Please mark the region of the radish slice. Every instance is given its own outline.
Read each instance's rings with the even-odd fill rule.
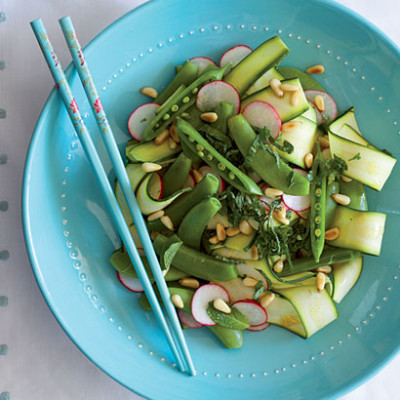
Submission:
[[[163,195],[163,181],[160,175],[161,174],[155,173],[151,180],[149,184],[148,193],[150,197],[156,200],[161,200]]]
[[[198,76],[202,74],[207,67],[211,65],[216,66],[216,63],[211,59],[207,57],[193,57],[195,58],[191,58],[189,61],[197,65],[198,67]]]
[[[199,91],[197,95],[196,104],[197,107],[201,112],[214,111],[219,104],[224,101],[232,104],[234,108],[234,114],[237,114],[239,112],[241,103],[240,96],[234,87],[228,83],[221,81],[213,81],[203,86]]]
[[[266,323],[268,318],[266,310],[257,302],[253,300],[239,300],[232,305],[237,308],[241,312],[245,315],[249,323],[252,327],[261,325]]]
[[[243,263],[244,264],[237,264],[237,268],[239,275],[245,275],[248,277],[254,278],[258,281],[262,281],[266,290],[268,290],[269,285],[267,279],[263,276],[261,272],[260,272],[255,268],[247,264]]]
[[[187,312],[182,310],[183,309],[178,309],[177,312],[179,318],[182,324],[183,324],[189,328],[199,328],[203,327],[203,325],[199,323],[193,318],[191,314]]]
[[[135,140],[140,141],[145,130],[148,124],[154,119],[156,115],[156,111],[161,105],[154,103],[147,103],[138,107],[133,111],[128,120],[128,130],[130,134]]]
[[[312,102],[314,106],[317,111],[317,123],[319,126],[318,119],[318,112],[321,114],[323,123],[328,123],[336,119],[338,114],[336,102],[334,100],[328,93],[322,91],[316,90],[307,90],[303,93],[305,93],[307,99]],[[324,112],[320,112],[315,105],[315,96],[319,95],[323,97],[324,103]]]
[[[126,275],[118,271],[117,272],[117,276],[122,285],[129,290],[133,292],[138,293],[144,292],[144,290],[142,284],[141,284],[139,279]]]
[[[267,103],[263,101],[256,100],[246,105],[242,111],[244,118],[253,126],[258,128],[262,128],[266,127],[269,131],[271,136],[275,139],[277,138],[280,132],[281,128],[281,120],[277,112],[274,107]]]
[[[267,323],[262,324],[258,326],[251,326],[246,330],[251,331],[260,331],[264,330],[270,326],[271,324],[267,322]]]
[[[245,45],[238,45],[228,50],[222,55],[219,63],[221,68],[225,66],[230,63],[231,63],[231,67],[227,69],[226,73],[225,74],[229,73],[230,70],[252,52],[251,48]]]
[[[305,211],[309,209],[311,205],[311,202],[310,195],[298,196],[283,194],[282,196],[282,200],[286,207],[296,212],[300,212]],[[294,168],[295,171],[299,174],[305,177],[308,175],[307,171],[303,170],[299,168]]]
[[[190,172],[185,183],[184,182],[183,188],[194,188],[196,185],[196,181],[194,176],[192,172]]]
[[[202,166],[199,170],[199,172],[203,175],[201,176],[206,176],[207,174],[211,174],[215,176],[219,179],[220,183],[219,185],[218,192],[221,193],[225,190],[225,186],[226,186],[225,182],[218,174],[216,171],[209,166],[207,164],[206,166]]]
[[[198,288],[194,294],[192,299],[191,306],[191,310],[193,318],[199,323],[203,325],[212,326],[216,324],[208,315],[206,310],[210,302],[218,298],[222,298],[225,302],[229,303],[229,294],[226,289],[216,284],[207,284]]]

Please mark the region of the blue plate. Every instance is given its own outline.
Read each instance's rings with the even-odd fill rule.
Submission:
[[[197,377],[190,378],[178,372],[164,339],[152,315],[139,309],[137,295],[129,292],[120,285],[108,259],[120,242],[77,137],[57,94],[53,90],[38,121],[27,158],[23,191],[23,208],[26,242],[35,275],[47,303],[62,326],[74,342],[93,362],[126,387],[144,396],[154,399],[309,399],[337,397],[367,379],[395,354],[400,342],[400,271],[399,267],[400,185],[398,164],[381,193],[368,191],[369,209],[388,213],[382,255],[378,258],[366,257],[364,271],[358,284],[338,307],[340,318],[307,341],[276,326],[259,333],[246,332],[242,350],[225,350],[207,328],[185,332],[198,372]],[[130,13],[110,26],[87,47],[86,54],[121,149],[128,140],[127,119],[132,109],[148,100],[138,90],[146,85],[162,88],[173,76],[175,66],[194,56],[207,56],[217,61],[225,50],[236,44],[245,44],[254,47],[272,36],[279,34],[292,51],[283,64],[304,68],[317,63],[325,64],[326,73],[316,78],[333,95],[342,111],[353,105],[362,131],[368,140],[399,155],[400,101],[400,57],[398,49],[374,27],[350,11],[330,1],[255,0],[251,2],[227,0],[213,1],[155,0]],[[68,75],[78,102],[103,156],[105,152],[78,79],[70,67]],[[113,180],[110,164],[106,160],[106,165]]]

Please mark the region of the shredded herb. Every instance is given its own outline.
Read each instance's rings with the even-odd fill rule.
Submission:
[[[335,155],[334,154],[334,158],[326,162],[326,165],[330,173],[334,173],[338,176],[341,176],[348,168],[347,163],[341,158]]]
[[[139,121],[142,123],[147,121],[147,118],[144,118]]]
[[[260,280],[256,283],[255,288],[255,292],[253,296],[253,300],[258,300],[262,294],[263,294],[265,290],[264,286],[264,282],[261,280]]]
[[[361,159],[361,157],[360,153],[357,153],[357,154],[348,160],[348,161],[359,160]]]

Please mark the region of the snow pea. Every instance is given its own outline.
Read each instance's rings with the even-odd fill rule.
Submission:
[[[164,189],[163,192],[163,197],[168,197],[182,188],[188,177],[192,164],[192,160],[183,153],[181,153],[175,161],[171,165],[168,169],[163,178]]]
[[[348,207],[357,210],[364,211],[368,211],[367,199],[366,196],[365,189],[363,184],[354,180],[350,182],[341,182],[341,193],[345,195],[349,196],[350,200]]]
[[[233,329],[226,328],[219,325],[211,326],[208,327],[220,340],[224,345],[226,347],[230,349],[236,349],[242,347],[243,343],[243,338],[242,331]]]

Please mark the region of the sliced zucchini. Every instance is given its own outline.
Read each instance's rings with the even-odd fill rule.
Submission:
[[[281,135],[281,141],[287,141],[292,144],[294,148],[292,153],[284,152],[276,148],[273,149],[280,155],[288,161],[304,169],[305,167],[304,159],[306,154],[311,153],[315,144],[317,137],[317,125],[309,119],[302,116],[300,116],[291,121],[297,121],[300,125],[288,130],[282,130]]]
[[[309,337],[330,323],[338,317],[337,310],[334,303],[326,290],[320,291],[314,286],[304,286],[281,290],[277,290],[277,293],[289,300],[298,314],[304,328],[305,333],[305,337]]]
[[[142,180],[146,174],[143,170],[140,164],[128,164],[126,167],[126,171],[128,175],[133,191],[135,191]],[[128,226],[133,225],[133,220],[128,208],[125,198],[123,194],[122,189],[118,181],[117,180],[115,188],[115,195],[123,215]]]
[[[340,232],[339,237],[333,241],[329,241],[329,245],[342,248],[358,250],[365,253],[378,256],[380,253],[384,231],[386,216],[387,215],[383,213],[355,210],[342,206],[338,206],[336,210],[334,218],[331,225],[338,228]]]
[[[275,67],[270,69],[258,78],[247,90],[244,96],[248,96],[258,91],[266,88],[269,87],[271,79],[277,79],[280,81],[284,80],[284,76],[280,74]]]
[[[220,223],[226,228],[230,227],[231,225],[228,220],[227,216],[219,213],[218,213],[213,216],[213,218],[208,222],[207,227],[207,229],[212,230],[216,229],[217,222],[218,223]]]
[[[340,303],[342,300],[357,282],[361,274],[363,265],[363,257],[347,262],[333,265],[332,278],[333,276],[333,293],[332,298],[336,303]]]
[[[137,143],[127,146],[126,150],[126,154],[127,158],[133,162],[155,162],[163,160],[169,158],[175,154],[179,153],[182,147],[178,146],[174,149],[171,149],[168,140],[157,146],[153,140],[149,142],[143,142]]]
[[[224,80],[234,86],[239,93],[239,94],[243,94],[261,75],[280,62],[289,52],[288,48],[278,35],[264,42],[241,61],[225,76]]]
[[[248,104],[253,101],[258,100],[266,102],[273,106],[281,118],[282,122],[285,122],[294,118],[300,115],[304,112],[309,109],[309,103],[305,96],[302,88],[299,79],[292,79],[281,82],[298,86],[301,93],[300,99],[297,105],[293,106],[290,101],[292,94],[291,92],[285,92],[284,97],[277,97],[274,93],[271,88],[267,88],[253,94],[245,99],[242,103],[241,110]]]
[[[317,124],[317,114],[315,109],[313,105],[309,102],[309,107],[301,116],[306,118]]]
[[[280,326],[302,337],[307,337],[301,320],[298,313],[289,300],[283,297],[275,296],[274,301],[267,306],[266,309],[268,316],[268,322],[272,324]]]
[[[163,209],[169,205],[182,194],[191,190],[190,188],[186,188],[182,189],[170,196],[164,199],[160,200],[156,200],[151,197],[149,193],[149,184],[154,174],[149,174],[143,181],[140,185],[137,192],[137,199],[140,209],[144,215],[148,215]]]
[[[250,235],[245,235],[242,233],[237,234],[237,235],[230,237],[227,238],[224,243],[224,247],[235,250],[246,251],[249,249],[253,242],[254,241],[255,233],[254,233]]]
[[[253,260],[252,252],[251,249],[246,251],[242,250],[237,250],[225,247],[221,247],[213,250],[213,254],[220,257],[233,260]]]
[[[341,137],[329,132],[330,149],[332,153],[346,161],[348,168],[345,174],[350,177],[375,189],[380,191],[388,178],[396,162],[396,159],[378,150],[370,148]]]
[[[376,149],[373,145],[372,145],[349,125],[348,124],[344,124],[338,131],[336,134],[339,136],[349,140],[353,142],[358,143],[365,146]]]
[[[338,134],[339,130],[346,124],[352,128],[354,130],[360,135],[361,135],[361,133],[356,120],[355,117],[355,111],[354,107],[352,107],[348,110],[329,125],[328,130],[335,134]]]

